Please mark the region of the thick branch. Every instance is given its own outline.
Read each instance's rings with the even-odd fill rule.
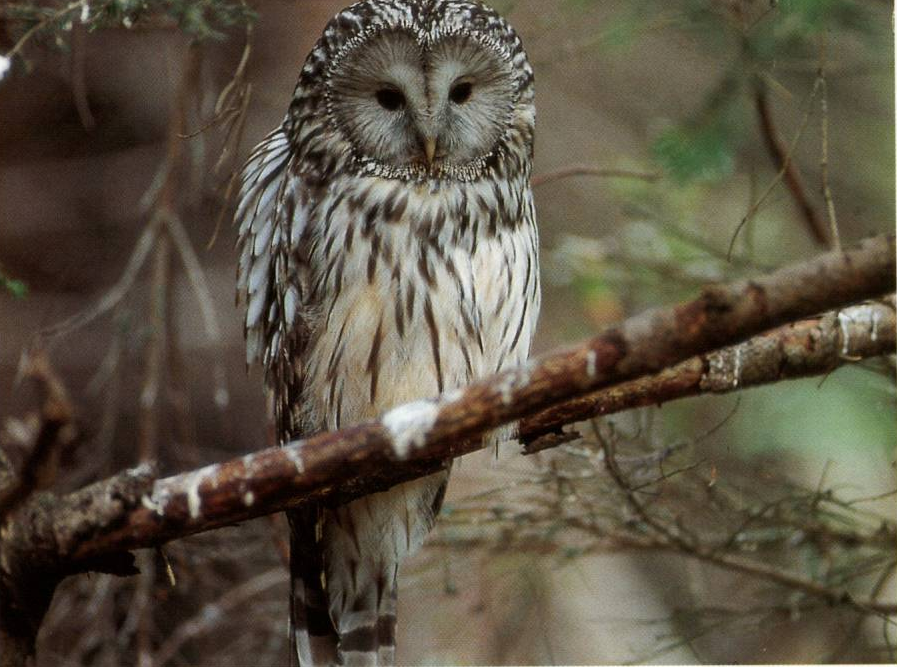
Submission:
[[[34,652],[34,641],[58,582],[68,575],[88,571],[96,571],[122,575],[137,574],[131,554],[122,551],[99,554],[83,559],[72,558],[69,548],[91,538],[98,525],[110,526],[123,521],[140,497],[153,487],[150,467],[141,467],[61,498],[45,493],[34,494],[0,525],[0,667],[16,667],[27,664]]]
[[[66,529],[66,511],[55,512],[54,532],[58,551],[73,560],[89,560],[120,551],[159,544],[172,539],[285,509],[311,497],[336,501],[381,489],[439,468],[443,461],[483,447],[480,436],[490,429],[603,387],[658,370],[785,322],[874,297],[894,290],[895,246],[893,235],[869,239],[856,249],[824,255],[753,280],[706,288],[698,299],[672,307],[656,309],[633,318],[572,349],[547,355],[521,368],[502,373],[437,399],[416,402],[391,410],[381,420],[311,437],[280,449],[268,449],[188,473],[156,481],[150,494],[118,500],[118,512],[102,505],[102,489],[115,481],[106,481],[82,491],[98,503],[96,516],[85,516],[76,535]]]
[[[893,352],[895,348],[895,309],[893,296],[884,303],[875,302],[828,313],[820,317],[789,324],[752,338],[743,343],[710,353],[693,357],[659,373],[623,383],[564,403],[521,421],[519,436],[529,454],[577,437],[575,433],[561,431],[564,425],[632,408],[656,404],[703,393],[724,393],[783,380],[827,373],[846,363]]]

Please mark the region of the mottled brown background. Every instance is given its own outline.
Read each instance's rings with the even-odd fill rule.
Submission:
[[[13,382],[21,355],[41,329],[93,304],[119,277],[148,214],[137,205],[164,157],[169,115],[188,42],[173,30],[108,30],[81,36],[86,96],[97,126],[84,129],[73,101],[72,53],[30,47],[31,73],[19,70],[0,83],[0,267],[29,286],[25,300],[0,291],[0,417],[21,414],[34,404],[29,385]],[[670,640],[659,637],[688,625],[645,623],[695,601],[737,602],[743,583],[671,556],[608,553],[563,564],[534,554],[472,553],[429,548],[405,567],[400,596],[399,659],[404,663],[599,663],[638,659]],[[696,112],[724,66],[701,43],[661,17],[630,45],[612,47],[594,43],[626,1],[592,3],[523,1],[503,4],[523,38],[537,73],[538,128],[535,172],[540,175],[573,163],[649,169],[649,145],[659,130]],[[189,142],[196,164],[180,181],[183,217],[209,283],[222,332],[221,344],[209,344],[193,292],[174,252],[166,370],[158,441],[164,472],[173,472],[266,445],[261,375],[244,371],[241,314],[234,306],[234,231],[226,220],[210,250],[223,180],[209,175],[220,141],[213,132]],[[170,589],[158,561],[150,637],[157,648],[189,619],[210,622],[168,665],[274,664],[285,655],[286,578],[273,536],[285,528],[279,518],[224,530],[168,547],[178,586]],[[814,381],[746,394],[733,422],[704,444],[708,448],[742,448],[812,486],[828,458],[837,459],[830,478],[872,493],[894,487],[893,450],[843,446],[842,434],[856,426],[860,439],[893,436],[893,400],[851,402],[866,376],[834,376],[819,390]],[[138,412],[150,326],[147,319],[152,258],[119,310],[50,343],[51,360],[75,399],[83,437],[64,457],[58,488],[76,486],[136,462]],[[878,53],[837,39],[830,44],[831,181],[846,242],[894,227],[892,57],[887,39]],[[546,295],[536,352],[579,338],[605,321],[657,301],[657,296],[620,292],[607,299],[585,301],[564,280],[563,256],[552,253],[567,233],[599,238],[617,235],[637,218],[608,179],[578,177],[537,189]],[[41,636],[40,664],[129,665],[142,599],[137,582],[94,576],[65,582]],[[259,16],[247,76],[254,89],[240,155],[282,118],[304,56],[341,1],[253,2]],[[750,627],[686,643],[656,658],[664,662],[813,661],[826,655],[829,628],[845,622],[835,613]],[[755,144],[740,151],[734,177],[690,196],[694,228],[714,246],[724,248],[753,195],[775,175],[758,135]],[[786,193],[779,189],[757,219],[757,252],[769,266],[811,255],[820,249],[808,238]],[[456,471],[448,502],[500,485],[522,482],[531,464],[508,453],[496,464],[483,454],[464,461]],[[243,34],[234,30],[227,41],[204,44],[199,111],[190,121],[198,127],[239,60]],[[782,71],[773,103],[784,137],[797,129],[815,63],[799,71]],[[734,399],[714,399],[666,414],[682,433],[702,432],[731,409]],[[217,621],[204,606],[253,576],[270,570],[273,583],[257,596],[245,596]],[[818,126],[813,122],[796,155],[818,206]],[[223,363],[229,395],[226,408],[217,407],[211,373],[214,359]],[[877,17],[889,22],[888,3],[878,3]],[[803,447],[773,446],[793,438]]]

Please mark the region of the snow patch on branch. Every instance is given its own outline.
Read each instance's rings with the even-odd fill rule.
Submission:
[[[742,368],[742,358],[744,347],[744,345],[738,345],[735,349],[734,367],[732,377],[732,387],[733,389],[737,388],[741,380]]]
[[[440,404],[443,405],[454,402],[463,398],[465,394],[463,388],[457,388],[447,392],[443,394],[440,400]]]
[[[500,393],[503,405],[511,405],[516,391],[523,388],[529,384],[531,378],[530,373],[530,364],[526,364],[518,369],[511,370],[506,373],[503,378],[498,384],[496,388]]]
[[[165,507],[162,502],[156,499],[154,493],[153,496],[145,494],[141,499],[141,504],[147,509],[153,512],[158,516],[163,516]]]
[[[221,464],[213,464],[200,469],[189,475],[185,483],[188,513],[191,519],[197,519],[201,516],[202,508],[202,497],[199,491],[200,485],[210,479],[217,486],[218,479],[216,474],[219,470]]]
[[[839,311],[837,317],[842,337],[842,343],[841,356],[848,356],[850,347],[850,342],[849,325],[856,322],[855,321],[854,317],[846,311]]]
[[[194,519],[200,516],[202,502],[199,493],[199,486],[202,480],[197,477],[192,479],[187,489],[187,493],[188,509],[190,517]]]
[[[875,342],[878,336],[878,322],[882,314],[873,305],[864,304],[839,311],[837,317],[842,339],[841,355],[845,357],[849,356],[851,345],[851,327],[859,327],[862,333],[868,330],[872,341]],[[853,333],[859,333],[855,329]]]
[[[143,462],[135,467],[127,470],[126,474],[131,477],[137,478],[154,477],[155,475],[155,464],[148,462]]]
[[[596,376],[597,372],[597,352],[591,349],[587,351],[586,360],[586,373],[588,378],[592,379]]]
[[[400,459],[406,458],[412,446],[418,448],[425,445],[427,436],[434,424],[439,414],[440,407],[439,403],[433,401],[421,400],[402,405],[391,410],[382,417],[383,426],[388,430],[391,437],[394,451]]]
[[[874,343],[878,341],[879,327],[882,318],[881,311],[875,308],[872,313],[872,318],[871,341]]]
[[[297,473],[301,475],[305,472],[305,467],[301,452],[304,441],[300,440],[288,442],[284,448],[285,455],[293,464],[296,469]]]

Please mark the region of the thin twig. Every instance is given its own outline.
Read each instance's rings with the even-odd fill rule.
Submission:
[[[760,122],[761,132],[768,151],[777,169],[783,172],[784,181],[802,216],[810,234],[820,245],[829,245],[829,240],[823,223],[805,188],[799,171],[793,160],[794,146],[787,149],[778,134],[771,110],[765,85],[758,80],[755,93],[755,104]],[[814,94],[819,86],[814,84]]]
[[[184,267],[191,286],[198,303],[206,337],[213,348],[221,345],[222,337],[214,302],[205,273],[180,217],[170,212],[166,217],[168,231]],[[217,354],[212,367],[212,378],[215,385],[214,397],[217,407],[224,409],[229,404],[229,392],[226,382],[226,376],[223,363]]]
[[[197,43],[188,46],[184,61],[183,72],[169,116],[166,157],[162,172],[165,176],[158,193],[155,214],[161,218],[163,225],[156,239],[154,264],[150,288],[150,333],[146,351],[146,362],[143,388],[140,395],[139,459],[142,464],[160,459],[158,432],[162,417],[160,398],[163,387],[169,389],[170,376],[167,368],[169,360],[171,271],[171,246],[178,248],[183,259],[185,253],[173,236],[183,229],[172,223],[177,217],[174,212],[181,200],[180,178],[184,160],[184,145],[180,137],[187,121],[189,99],[195,89],[200,70],[202,53]],[[139,667],[153,667],[155,660],[151,638],[154,632],[155,553],[148,551],[141,554],[141,571],[135,593],[135,605],[138,610],[135,622],[137,659]]]
[[[532,179],[532,187],[537,187],[568,178],[578,176],[592,176],[602,178],[618,178],[639,180],[649,182],[656,182],[661,178],[661,174],[656,172],[641,172],[633,170],[610,168],[605,168],[588,165],[571,165],[554,171],[536,175]]]
[[[76,109],[82,125],[88,131],[94,129],[96,123],[90,108],[85,80],[86,40],[86,27],[80,22],[75,22],[72,27],[71,64],[72,91]]]
[[[817,76],[820,85],[821,97],[821,157],[820,161],[821,185],[828,216],[831,244],[834,249],[841,249],[841,242],[834,202],[829,182],[829,125],[826,72],[826,35],[824,31],[820,38],[820,48],[819,65]]]
[[[156,631],[154,618],[156,578],[155,555],[154,550],[144,550],[138,554],[138,560],[140,572],[137,578],[136,587],[131,601],[132,607],[135,611],[136,625],[136,639],[137,667],[152,667],[157,664],[154,655],[152,638]]]
[[[640,501],[635,491],[629,484],[616,462],[613,439],[604,437],[593,419],[591,423],[593,433],[604,454],[604,464],[609,474],[626,498],[628,504],[638,517],[648,526],[671,545],[685,551],[692,551],[695,546],[665,524],[654,517]]]
[[[227,124],[220,154],[212,170],[215,175],[220,174],[229,160],[236,152],[242,140],[248,109],[252,94],[252,84],[245,81],[245,71],[252,51],[253,35],[252,25],[247,23],[244,48],[240,61],[230,81],[221,92],[215,106],[215,117],[223,120]],[[216,218],[215,227],[205,248],[210,249],[215,242],[239,180],[239,170],[232,168],[223,193],[221,210]]]
[[[139,441],[138,454],[140,462],[157,461],[158,455],[159,394],[163,383],[163,370],[166,354],[166,333],[169,303],[168,303],[170,260],[170,249],[167,234],[163,233],[157,238],[151,284],[151,302],[149,322],[150,327],[143,382],[139,400]]]
[[[798,576],[778,568],[729,554],[719,549],[709,548],[699,543],[685,539],[665,523],[653,516],[641,502],[616,464],[610,439],[600,437],[595,429],[605,456],[605,463],[611,478],[624,495],[629,505],[644,523],[655,531],[659,537],[650,539],[654,549],[670,549],[726,569],[750,575],[806,594],[823,600],[831,604],[844,604],[865,614],[872,613],[885,617],[897,614],[897,604],[879,602],[873,598],[865,599],[856,598],[846,590],[839,590],[828,585]]]
[[[771,138],[776,138],[775,142],[769,144],[770,151],[774,154],[777,161],[781,160],[778,172],[759,197],[751,206],[734,231],[728,249],[727,256],[731,256],[735,242],[740,231],[757,212],[777,185],[789,172],[795,150],[810,118],[814,102],[819,89],[818,79],[814,84],[808,99],[807,106],[798,129],[787,150],[782,146],[772,124],[769,131],[764,130],[764,137],[769,142]],[[765,89],[758,88],[756,102],[762,125],[768,120],[771,123]],[[824,227],[817,223],[810,225],[810,219],[805,216],[812,234],[820,243],[826,244],[827,240],[825,236]],[[792,187],[792,193],[803,193],[803,186],[797,181],[799,188]]]
[[[49,14],[26,31],[13,46],[10,50],[6,52],[5,57],[10,60],[23,49],[25,45],[36,33],[44,28],[49,24],[59,20],[79,9],[90,0],[76,0],[54,12]]]
[[[276,586],[285,584],[288,575],[283,568],[274,568],[258,575],[236,586],[231,587],[215,601],[207,603],[193,616],[178,626],[175,630],[161,645],[155,655],[158,665],[164,665],[172,660],[185,643],[217,627],[221,618],[233,612],[252,598]]]
[[[154,245],[162,223],[162,218],[157,215],[148,222],[137,241],[121,276],[115,285],[106,292],[95,305],[75,314],[56,324],[41,330],[40,335],[48,337],[53,337],[69,333],[88,324],[97,318],[107,313],[120,303],[133,286]]]
[[[71,426],[74,412],[65,387],[53,371],[45,354],[36,350],[24,360],[25,367],[24,374],[33,380],[41,396],[42,405],[39,416],[39,426],[34,433],[31,442],[24,443],[28,448],[26,458],[20,469],[9,481],[5,488],[0,488],[0,523],[30,497],[34,491],[48,487],[54,477],[60,448],[72,439]]]

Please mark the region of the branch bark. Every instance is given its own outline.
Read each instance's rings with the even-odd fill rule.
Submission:
[[[79,534],[78,543],[60,543],[73,560],[90,559],[125,550],[157,545],[169,540],[292,507],[310,498],[338,501],[383,489],[437,469],[446,460],[484,447],[480,437],[486,431],[603,387],[665,368],[695,354],[707,352],[784,322],[894,291],[895,239],[890,235],[867,240],[857,249],[827,254],[753,280],[705,288],[700,297],[680,305],[652,310],[625,322],[568,351],[557,352],[433,400],[419,401],[395,408],[379,420],[328,433],[156,481],[150,493],[134,498],[114,520],[98,520]],[[65,513],[59,513],[58,520],[64,525]]]
[[[897,341],[895,337],[895,302],[892,296],[885,300],[829,312],[819,317],[792,323],[754,337],[743,343],[707,354],[698,355],[656,374],[623,383],[561,404],[521,421],[518,437],[525,446],[526,453],[533,453],[576,438],[577,432],[561,430],[565,425],[632,408],[653,405],[703,393],[724,393],[783,380],[825,374],[846,363],[894,352]]]
[[[484,447],[482,435],[496,427],[545,410],[567,400],[662,369],[781,324],[891,292],[895,289],[895,239],[891,234],[867,240],[855,249],[829,253],[756,279],[705,288],[696,300],[650,311],[630,319],[569,350],[553,353],[435,399],[418,401],[395,408],[376,421],[310,437],[281,448],[268,449],[154,482],[152,470],[142,466],[58,499],[44,495],[29,500],[5,521],[0,542],[0,588],[38,580],[51,596],[55,582],[67,574],[94,569],[124,573],[134,570],[127,550],[160,545],[166,541],[292,507],[312,497],[337,502],[379,490],[435,470],[447,460]]]

